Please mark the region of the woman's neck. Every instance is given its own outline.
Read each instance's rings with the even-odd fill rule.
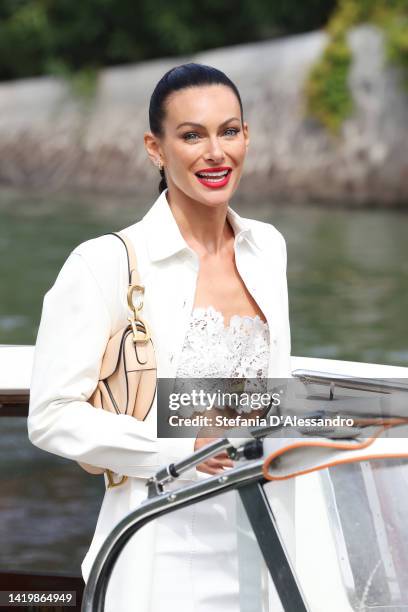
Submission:
[[[182,235],[186,242],[199,256],[204,256],[209,255],[214,256],[222,254],[225,250],[230,250],[231,242],[234,238],[234,232],[227,220],[227,215],[228,203],[211,206],[203,204],[188,197],[180,192],[174,195],[174,193],[170,194],[168,189],[166,196],[175,219]]]

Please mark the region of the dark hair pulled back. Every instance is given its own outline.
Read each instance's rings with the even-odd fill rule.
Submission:
[[[172,93],[186,88],[204,86],[202,85],[217,85],[222,84],[232,89],[238,99],[240,107],[242,120],[243,120],[243,107],[240,95],[238,90],[234,83],[221,71],[213,67],[201,64],[191,62],[174,67],[164,74],[157,84],[150,98],[149,113],[149,119],[150,129],[153,134],[158,137],[163,136],[163,123],[165,116],[165,104],[168,96]],[[159,184],[159,191],[160,193],[167,188],[167,183],[163,166],[160,170],[161,180]]]

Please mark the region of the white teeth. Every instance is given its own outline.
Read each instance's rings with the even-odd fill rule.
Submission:
[[[217,177],[225,177],[228,172],[228,170],[220,172],[216,172],[204,173],[205,172],[198,173],[199,176],[204,177],[214,178]]]

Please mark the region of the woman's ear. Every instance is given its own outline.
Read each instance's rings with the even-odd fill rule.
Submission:
[[[244,122],[243,125],[243,130],[246,147],[247,148],[248,148],[250,140],[249,137],[249,128],[247,122]]]
[[[149,158],[155,166],[159,161],[163,161],[162,158],[160,145],[157,138],[150,132],[144,132],[144,145]]]

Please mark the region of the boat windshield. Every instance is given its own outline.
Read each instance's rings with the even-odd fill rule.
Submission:
[[[352,609],[357,612],[379,611],[386,612],[398,612],[408,609],[408,467],[407,461],[387,459],[348,464],[327,470],[321,474],[323,490],[342,580]]]

